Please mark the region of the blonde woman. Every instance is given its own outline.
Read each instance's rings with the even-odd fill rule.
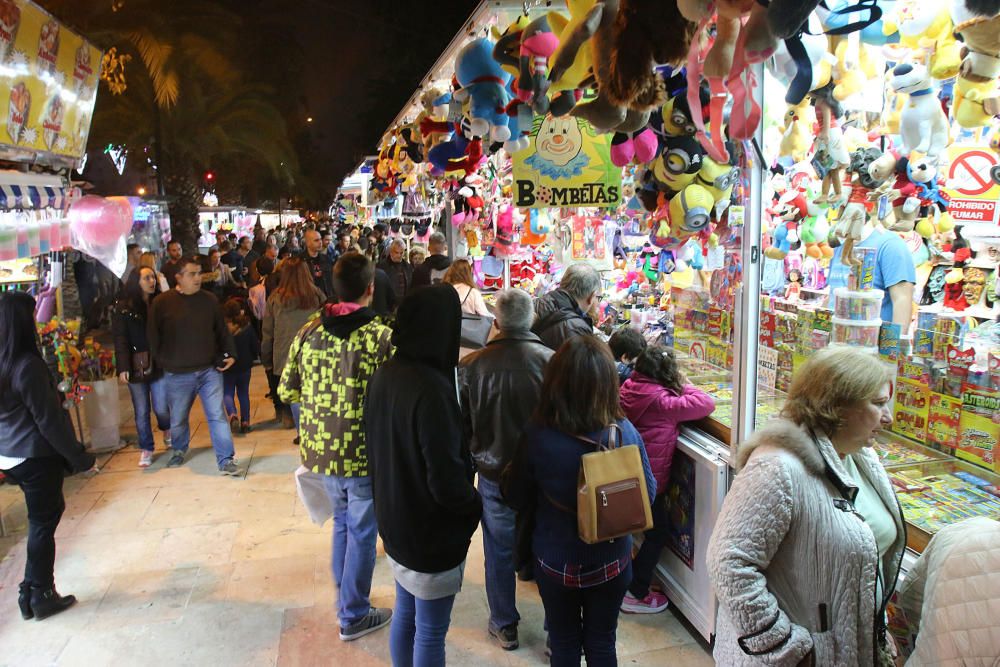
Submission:
[[[735,451],[736,475],[709,544],[708,567],[719,602],[714,658],[719,665],[883,665],[889,652],[885,630],[885,608],[895,588],[906,540],[903,518],[890,481],[870,446],[878,431],[891,425],[892,369],[875,356],[853,348],[831,347],[818,352],[796,373],[782,415],[768,423]]]
[[[451,263],[441,281],[451,285],[457,291],[461,304],[462,313],[469,315],[476,315],[484,317],[492,317],[492,313],[488,309],[482,295],[476,287],[473,276],[471,263],[465,259],[458,259]],[[461,347],[459,358],[461,359],[476,350],[472,348]]]

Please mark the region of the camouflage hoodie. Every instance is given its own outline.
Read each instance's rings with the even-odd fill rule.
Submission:
[[[303,465],[315,473],[345,477],[368,476],[368,459],[364,436],[364,406],[368,382],[378,367],[392,356],[391,329],[379,323],[373,310],[348,303],[327,305],[319,318],[307,323],[297,334],[291,346],[279,387],[279,398],[288,403],[300,402],[300,451]]]

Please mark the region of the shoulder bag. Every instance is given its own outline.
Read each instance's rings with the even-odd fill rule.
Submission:
[[[460,345],[463,347],[473,349],[479,349],[485,346],[492,328],[494,318],[490,316],[484,316],[472,314],[468,314],[463,311],[462,315]],[[470,288],[462,302],[463,306],[474,288]]]
[[[129,377],[130,382],[146,382],[153,376],[153,368],[150,353],[149,351],[137,351],[133,350],[131,357],[131,371]]]

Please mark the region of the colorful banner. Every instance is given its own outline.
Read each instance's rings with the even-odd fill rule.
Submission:
[[[0,109],[5,108],[7,113],[0,114],[5,129],[0,132],[0,158],[14,160],[30,160],[57,166],[75,165],[85,153],[97,91],[102,55],[98,49],[61,25],[41,8],[25,0],[0,0]]]
[[[960,420],[960,433],[958,447],[955,453],[959,458],[993,469],[996,461],[996,449],[1000,433],[1000,393],[987,388],[966,384],[962,388],[962,412]]]
[[[925,442],[929,412],[929,387],[923,383],[903,377],[897,377],[896,382],[896,388],[892,430],[921,443]]]
[[[586,121],[570,116],[555,117],[547,115],[535,117],[529,146],[513,154],[513,169],[515,206],[527,208],[592,207],[617,207],[621,200],[621,168],[614,166],[610,158],[611,134],[598,134]]]

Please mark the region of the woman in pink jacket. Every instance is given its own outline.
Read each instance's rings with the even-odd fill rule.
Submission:
[[[715,406],[713,398],[686,381],[671,350],[655,344],[644,350],[637,359],[634,371],[621,387],[620,396],[623,411],[642,436],[656,481],[657,494],[652,503],[653,528],[646,532],[642,545],[633,562],[633,578],[620,609],[628,613],[657,613],[667,609],[669,602],[664,594],[650,591],[653,571],[668,538],[666,497],[670,469],[676,447],[681,422],[696,420],[711,415]]]

